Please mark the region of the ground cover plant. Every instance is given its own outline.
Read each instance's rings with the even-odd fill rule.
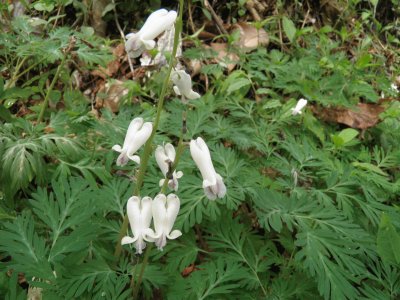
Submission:
[[[257,1],[73,1],[38,0],[0,3],[0,260],[0,294],[2,299],[381,299],[397,299],[400,295],[400,143],[399,1]]]

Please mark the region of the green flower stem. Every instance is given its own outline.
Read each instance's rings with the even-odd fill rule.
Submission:
[[[45,58],[44,58],[39,61],[30,65],[25,69],[21,72],[19,73],[14,75],[7,84],[6,88],[12,87],[13,83],[14,83],[22,76],[45,61],[47,59]],[[23,84],[22,88],[24,86]],[[20,69],[19,67],[18,70]],[[15,69],[17,70],[17,68]],[[17,73],[17,71],[15,72]]]
[[[62,69],[63,68],[68,54],[66,53],[65,53],[57,69],[46,95],[39,115],[37,121],[37,123],[39,123],[43,120],[43,116],[46,109],[48,105],[50,94],[53,89],[55,84],[57,81]]]
[[[11,78],[6,85],[5,88],[7,88],[11,87],[14,82],[16,81],[19,76],[16,76],[18,73],[23,64],[25,63],[28,58],[26,55],[20,62],[19,61],[15,68],[13,76]]]
[[[183,128],[178,144],[175,159],[172,165],[171,170],[168,171],[171,173],[172,173],[175,171],[181,157],[185,148],[184,137],[184,130]],[[169,180],[168,178],[165,178],[163,185],[160,193],[166,194],[164,193],[166,192]]]
[[[153,248],[153,244],[149,244],[146,249],[145,252],[142,263],[138,279],[137,283],[133,286],[133,299],[137,300],[140,287],[142,282],[145,269],[148,263],[150,253],[152,248]]]
[[[157,109],[155,120],[153,124],[153,130],[148,140],[145,145],[144,150],[142,157],[134,191],[134,195],[140,196],[140,190],[143,183],[149,159],[153,149],[152,144],[153,140],[158,128],[161,114],[164,103],[165,97],[169,83],[170,75],[173,67],[175,63],[177,49],[179,42],[179,37],[182,30],[183,0],[179,0],[180,4],[179,14],[178,18],[176,22],[173,49],[172,54],[170,58],[169,65],[165,79],[162,88],[158,104]],[[128,220],[127,215],[125,215],[119,234],[117,243],[114,254],[115,258],[119,258],[122,251],[121,241],[123,237],[126,233],[128,228]],[[140,282],[141,280],[140,276],[139,278]]]

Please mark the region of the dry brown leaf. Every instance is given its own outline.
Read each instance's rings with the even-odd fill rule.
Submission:
[[[100,88],[96,96],[95,106],[97,109],[104,108],[102,107],[109,108],[113,113],[118,112],[121,98],[127,94],[129,90],[123,84],[124,82],[117,80],[106,84]]]
[[[190,265],[183,270],[181,274],[182,274],[183,277],[187,277],[188,276],[193,272],[197,270],[199,270],[199,267],[198,269],[194,263]]]
[[[269,37],[266,31],[262,28],[258,29],[252,25],[248,23],[243,22],[239,22],[231,26],[230,32],[232,33],[238,30],[240,34],[239,36],[239,40],[234,44],[245,52],[251,51],[255,49],[259,46],[264,46],[268,45],[269,41]]]
[[[225,43],[211,43],[210,46],[206,46],[207,48],[211,47],[212,50],[218,53],[217,57],[215,59],[216,62],[222,66],[227,68],[230,73],[234,68],[239,60],[239,56],[234,53],[228,51],[228,45]]]
[[[376,104],[358,103],[356,108],[350,109],[342,107],[338,108],[326,108],[314,106],[311,106],[313,113],[325,121],[329,122],[333,122],[337,123],[344,124],[350,127],[360,129],[366,129],[375,126],[379,121],[379,114],[383,112],[385,109],[382,105]]]

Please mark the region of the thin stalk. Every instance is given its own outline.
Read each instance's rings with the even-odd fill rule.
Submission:
[[[137,299],[138,297],[138,295],[142,281],[145,269],[148,263],[150,253],[152,248],[153,248],[153,244],[149,244],[151,245],[148,245],[145,251],[139,275],[137,283],[134,285],[133,290],[133,299]]]
[[[47,58],[43,58],[43,59],[31,65],[25,69],[20,73],[13,77],[9,82],[8,87],[11,87],[13,83],[14,83],[22,76],[45,61],[46,59]]]
[[[140,196],[140,190],[143,183],[149,159],[152,152],[152,143],[158,127],[167,89],[169,82],[170,76],[173,66],[175,63],[177,49],[179,42],[179,38],[182,27],[183,1],[184,0],[180,0],[179,16],[176,22],[176,25],[174,38],[174,42],[172,54],[169,62],[169,66],[167,72],[162,88],[157,108],[156,116],[153,125],[153,129],[151,134],[148,140],[145,145],[143,154],[140,161],[140,166],[138,174],[134,191],[134,195]],[[128,220],[127,215],[125,215],[119,234],[118,241],[115,249],[114,256],[119,259],[122,250],[121,240],[126,233],[128,228]]]
[[[22,66],[26,61],[28,58],[27,56],[25,57],[18,63],[17,64],[17,65],[14,71],[14,74],[17,74]],[[9,82],[6,84],[6,88],[10,87],[12,86],[12,82],[13,84],[19,76],[15,76],[13,75]]]
[[[50,94],[53,89],[55,84],[57,81],[62,69],[64,66],[66,60],[67,54],[66,52],[64,56],[63,56],[61,61],[54,76],[49,88],[47,91],[40,113],[37,120],[37,123],[40,123],[42,121],[45,110],[48,105]]]

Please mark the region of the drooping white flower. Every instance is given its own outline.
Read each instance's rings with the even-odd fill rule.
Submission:
[[[301,114],[302,112],[301,110],[306,106],[308,101],[305,99],[301,98],[297,103],[295,107],[295,108],[290,109],[292,110],[292,115],[294,115]]]
[[[188,74],[183,70],[176,70],[178,71],[173,71],[171,75],[171,79],[175,85],[173,88],[175,93],[180,96],[181,95],[190,100],[200,98],[200,94],[197,93],[192,90],[192,81],[190,75]]]
[[[158,146],[155,152],[156,161],[162,172],[165,178],[167,174],[175,159],[176,155],[175,149],[172,144],[168,143],[164,146]],[[182,177],[183,173],[180,171],[176,172],[175,170],[172,174],[172,179],[168,179],[168,187],[176,191],[178,190],[178,179]],[[165,179],[161,179],[159,183],[161,187],[164,183]]]
[[[399,90],[396,84],[394,83],[392,83],[390,88],[392,92],[393,91],[395,93],[399,93]]]
[[[190,149],[191,155],[202,175],[203,179],[203,188],[206,195],[208,199],[213,200],[217,198],[223,198],[226,193],[226,187],[221,176],[216,172],[213,165],[208,147],[202,138],[200,136],[195,140],[191,140],[190,145]]]
[[[152,132],[152,122],[144,122],[142,118],[134,118],[131,122],[128,128],[122,148],[120,145],[113,145],[112,149],[120,153],[120,154],[117,160],[117,165],[122,166],[126,165],[129,159],[134,161],[140,165],[140,157],[136,155],[133,155],[142,145],[146,143]]]
[[[152,205],[152,210],[155,232],[151,229],[146,230],[146,235],[150,240],[154,241],[156,245],[161,251],[166,244],[167,238],[171,240],[177,238],[182,235],[181,231],[177,230],[172,230],[174,223],[179,212],[180,206],[180,201],[178,197],[174,194],[169,194],[167,197],[163,194],[158,194],[154,199]]]
[[[176,11],[168,11],[164,9],[160,9],[152,13],[147,19],[145,23],[139,32],[126,35],[127,40],[125,46],[126,51],[131,58],[135,58],[140,56],[145,50],[150,50],[154,48],[157,43],[153,40],[166,30],[168,30],[174,23],[177,17]]]
[[[127,236],[123,237],[121,241],[122,245],[134,243],[137,253],[141,254],[146,246],[145,241],[149,241],[146,236],[146,233],[150,226],[152,218],[152,199],[149,197],[145,197],[141,199],[135,195],[128,200],[127,205],[127,213],[133,237]]]

